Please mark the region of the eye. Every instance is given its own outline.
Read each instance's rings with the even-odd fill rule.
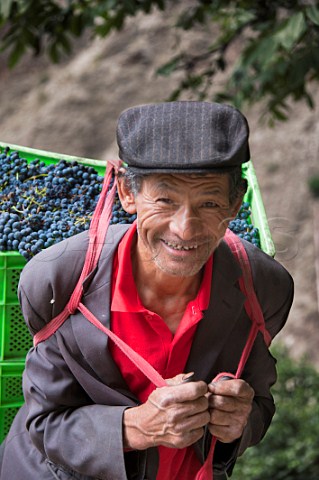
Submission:
[[[208,202],[204,202],[202,205],[203,208],[218,208],[219,206],[216,202],[210,201],[206,201]]]
[[[166,197],[161,197],[156,200],[156,203],[161,203],[167,205],[172,205],[173,203],[174,202],[170,199]]]

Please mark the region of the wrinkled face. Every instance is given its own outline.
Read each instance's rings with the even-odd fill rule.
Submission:
[[[130,192],[120,196],[122,201],[123,207],[131,213],[137,213],[137,222],[138,234],[137,247],[139,259],[145,262],[153,262],[156,268],[169,275],[184,277],[192,276],[199,272],[221,240],[225,233],[229,220],[235,216],[242,200],[233,205],[229,205],[229,179],[227,175],[210,174],[205,176],[174,174],[160,174],[147,177],[143,180],[141,191],[135,196]]]

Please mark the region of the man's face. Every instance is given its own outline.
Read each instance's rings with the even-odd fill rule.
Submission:
[[[192,276],[199,272],[221,240],[225,233],[229,220],[235,216],[240,205],[241,201],[234,205],[229,205],[229,180],[228,175],[209,174],[205,176],[174,174],[158,174],[146,177],[143,181],[141,190],[135,197],[130,193],[131,211],[135,210],[137,214],[137,227],[138,233],[137,248],[139,260],[152,263],[156,268],[169,275],[184,277]]]

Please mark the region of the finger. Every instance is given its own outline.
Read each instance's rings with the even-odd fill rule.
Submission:
[[[231,396],[235,397],[252,399],[254,396],[254,391],[246,381],[239,379],[235,379],[233,380],[223,381],[217,382],[213,382],[208,385],[208,391],[217,395]]]
[[[155,441],[156,445],[162,445],[171,448],[185,448],[193,444],[202,438],[204,434],[204,428],[199,428],[192,430],[187,431],[189,432],[184,432],[181,434],[174,434],[168,435],[164,438],[159,441]]]
[[[238,428],[231,427],[229,426],[225,426],[213,425],[209,424],[208,428],[210,433],[214,436],[221,442],[226,443],[230,443],[237,439],[241,437],[242,433],[242,428],[238,426]]]
[[[150,398],[155,399],[159,405],[163,408],[175,403],[181,403],[189,401],[193,401],[199,398],[204,396],[207,392],[207,384],[202,381],[195,382],[183,383],[178,385],[158,388],[150,395]]]
[[[177,420],[176,416],[172,416],[168,415],[167,423],[167,427],[164,434],[170,433],[171,434],[187,434],[187,432],[201,428],[207,425],[210,421],[210,415],[208,411],[197,413],[193,416],[183,417]]]
[[[214,410],[213,409],[210,413],[210,419],[209,423],[212,425],[226,427],[230,427],[230,425],[234,422],[233,418],[231,421],[229,414],[228,413]]]
[[[229,416],[229,418],[233,418],[232,417],[240,419],[240,418],[247,419],[252,409],[252,401],[245,401],[239,400],[234,397],[224,397],[212,395],[212,397],[209,401],[209,405],[210,413],[214,412],[219,413],[217,412],[223,413]]]
[[[209,407],[209,403],[207,397],[203,396],[194,401],[190,401],[184,402],[180,405],[181,410],[187,412],[187,415],[190,416],[196,415],[196,414],[204,412],[208,412]]]
[[[191,381],[194,375],[194,372],[190,372],[186,373],[183,373],[179,374],[172,378],[168,379],[166,379],[167,384],[171,386],[177,385]]]
[[[249,412],[241,412],[237,411],[231,413],[220,410],[212,409],[210,412],[210,421],[209,423],[221,426],[232,426],[237,424],[240,425],[246,425],[249,414]]]
[[[177,423],[182,421],[183,419],[195,416],[204,412],[208,417],[206,424],[209,420],[208,399],[204,396],[199,398],[193,401],[182,402],[177,404],[173,403],[167,406],[164,406],[158,403],[150,396],[148,401],[159,410],[165,413],[165,418],[168,418],[170,423]]]
[[[234,439],[240,437],[244,428],[247,423],[250,411],[250,407],[246,407],[245,409],[234,412],[229,413],[221,410],[213,409],[210,410],[210,420],[209,425],[210,431],[214,431],[218,427],[219,437],[223,431],[223,435],[227,435],[228,440],[229,439],[230,431]]]
[[[215,409],[230,413],[235,412],[238,408],[238,404],[240,403],[236,397],[229,397],[218,395],[211,395],[209,398],[209,408],[211,409]]]

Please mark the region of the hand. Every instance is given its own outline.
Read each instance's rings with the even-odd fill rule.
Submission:
[[[230,443],[238,438],[240,438],[247,423],[250,412],[251,412],[254,395],[254,390],[243,380],[239,379],[223,380],[215,382],[208,385],[209,394],[207,395],[209,404],[210,414],[210,420],[208,426],[210,433],[216,437],[220,441],[226,443]]]
[[[173,448],[183,448],[192,444],[202,437],[204,432],[204,427],[211,419],[208,411],[207,386],[204,381],[182,383],[183,373],[167,381],[169,386],[158,388],[151,393],[147,401],[142,405],[125,410],[123,419],[124,437],[124,448],[142,450],[152,447],[161,445]]]

